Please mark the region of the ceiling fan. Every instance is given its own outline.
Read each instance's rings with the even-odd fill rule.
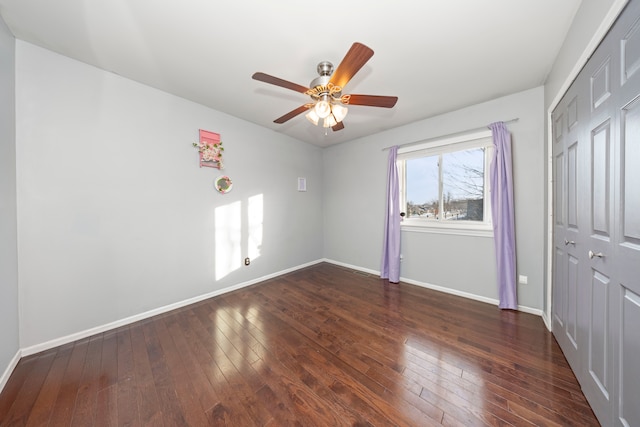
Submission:
[[[363,44],[356,42],[351,47],[335,71],[332,63],[325,61],[319,63],[317,67],[318,77],[311,81],[309,87],[302,86],[261,72],[256,72],[252,77],[253,79],[299,92],[311,97],[312,102],[305,104],[274,120],[275,123],[282,124],[308,110],[306,116],[315,126],[320,124],[325,128],[331,127],[335,132],[344,128],[342,121],[347,113],[347,105],[357,105],[390,108],[396,104],[398,98],[394,96],[360,95],[356,94],[342,94],[343,88],[374,54],[373,50]]]

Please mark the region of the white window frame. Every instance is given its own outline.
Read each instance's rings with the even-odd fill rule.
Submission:
[[[483,221],[447,221],[441,220],[437,221],[418,218],[403,218],[401,225],[402,231],[462,235],[484,237],[493,237],[493,230],[490,197],[490,164],[494,148],[491,131],[487,130],[456,135],[424,141],[398,148],[397,162],[400,186],[400,206],[401,212],[406,212],[406,181],[405,160],[422,157],[432,156],[470,149],[479,148],[486,148],[484,159],[484,190]],[[438,182],[440,198],[442,198],[442,175]]]

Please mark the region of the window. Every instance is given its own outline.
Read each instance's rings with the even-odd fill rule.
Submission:
[[[493,144],[490,130],[477,133],[451,137],[403,147],[398,150],[398,166],[400,178],[400,194],[401,212],[405,212],[402,228],[409,231],[425,231],[492,236],[492,229],[489,196],[489,163],[493,148]]]

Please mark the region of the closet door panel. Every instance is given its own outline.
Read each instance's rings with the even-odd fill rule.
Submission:
[[[615,261],[613,237],[615,212],[614,187],[615,169],[614,164],[615,130],[616,122],[614,104],[614,93],[619,85],[616,72],[618,68],[615,56],[615,40],[610,38],[604,40],[583,71],[585,77],[589,79],[589,118],[584,129],[588,139],[580,165],[584,173],[580,182],[579,195],[585,202],[584,216],[581,230],[584,244],[579,255],[583,263],[580,273],[580,284],[586,298],[579,315],[585,327],[583,339],[586,343],[581,352],[583,371],[577,375],[588,400],[601,423],[610,425],[613,418],[614,366],[615,349],[612,334],[611,305],[614,288]]]
[[[562,111],[562,106],[557,109],[561,111],[553,116],[553,167],[554,197],[553,201],[554,223],[554,256],[553,261],[554,265],[553,276],[552,319],[553,329],[564,331],[567,306],[566,256],[564,238],[566,225],[565,192],[565,161],[563,141],[565,116]]]
[[[640,295],[625,287],[622,287],[621,323],[620,360],[620,373],[616,410],[617,414],[616,420],[618,425],[627,426],[640,426],[640,406],[637,401],[640,394],[640,363],[637,358],[640,353],[638,325],[640,325]]]
[[[590,202],[591,222],[591,231],[599,239],[606,242],[610,242],[611,234],[611,222],[612,195],[611,146],[611,136],[610,121],[608,118],[605,122],[592,131],[591,142],[591,198]]]
[[[579,289],[579,260],[575,257],[569,254],[567,257],[567,282],[566,291],[567,307],[565,321],[565,333],[573,350],[578,350],[580,338],[578,336],[579,324],[578,313],[578,299],[580,294]],[[577,363],[577,361],[570,360],[570,363]],[[575,357],[572,355],[566,358]]]
[[[612,283],[615,261],[612,237],[614,211],[614,189],[613,146],[611,126],[613,118],[600,112],[591,120],[588,149],[582,167],[587,173],[581,180],[582,186],[579,193],[589,201],[585,213],[587,225],[583,230],[585,244],[581,255],[585,265],[581,272],[580,286],[586,295],[586,302],[581,308],[580,318],[584,320],[586,336],[582,339],[588,344],[581,351],[583,373],[577,374],[584,392],[600,421],[605,424],[612,419],[613,411],[611,400],[613,392],[613,375],[614,345],[611,334],[610,304],[614,290]]]
[[[640,246],[640,184],[640,139],[640,95],[621,109],[621,145],[620,149],[621,163],[621,228],[623,251],[630,250],[629,256],[635,254]]]
[[[567,281],[566,277],[565,260],[565,252],[556,246],[553,260],[554,264],[553,279],[554,283],[553,292],[553,302],[552,306],[553,318],[553,327],[554,331],[565,331],[566,304],[566,298],[565,294],[567,289],[566,285]]]
[[[640,71],[640,21],[635,14],[633,9],[637,7],[631,3],[628,7],[629,11],[621,19],[622,34],[620,38],[620,49],[621,71],[622,69],[621,80],[623,85],[629,80],[635,78]]]
[[[585,82],[576,81],[569,90],[566,102],[561,103],[554,114],[554,143],[553,150],[554,190],[555,194],[554,203],[554,281],[552,311],[553,327],[556,338],[568,362],[574,371],[579,371],[581,362],[579,357],[582,341],[580,337],[579,310],[584,301],[584,293],[580,291],[578,246],[580,207],[580,200],[578,196],[579,178],[579,164],[581,142],[578,138],[579,123],[583,115],[579,108],[579,99],[575,94]]]
[[[640,42],[636,35],[634,50],[636,58],[630,65],[623,62],[625,71],[622,90],[618,102],[620,106],[619,136],[620,142],[616,156],[619,172],[616,185],[619,196],[618,211],[619,222],[616,240],[617,280],[616,325],[613,336],[618,338],[619,365],[615,368],[620,374],[617,387],[617,397],[615,407],[617,425],[626,426],[640,425],[640,406],[637,401],[640,394],[640,72],[631,72],[640,68],[640,60],[637,59]],[[623,50],[630,45],[623,42],[621,46]],[[628,51],[625,59],[629,61]],[[637,20],[633,27],[638,27]]]
[[[609,304],[610,278],[602,274],[596,270],[592,270],[592,276],[589,290],[592,306],[590,312],[590,316],[587,365],[589,380],[596,388],[595,393],[599,394],[605,405],[609,403],[612,384],[612,373],[609,364],[611,356],[611,350],[609,330]]]

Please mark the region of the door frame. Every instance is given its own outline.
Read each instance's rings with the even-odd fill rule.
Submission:
[[[543,320],[548,330],[552,331],[553,263],[553,252],[554,242],[553,237],[554,227],[553,202],[554,198],[553,183],[553,126],[552,113],[590,57],[604,38],[628,2],[628,0],[615,0],[600,25],[583,51],[554,97],[546,112],[547,171],[547,218],[546,277],[546,293],[543,297],[546,302],[542,315]]]

